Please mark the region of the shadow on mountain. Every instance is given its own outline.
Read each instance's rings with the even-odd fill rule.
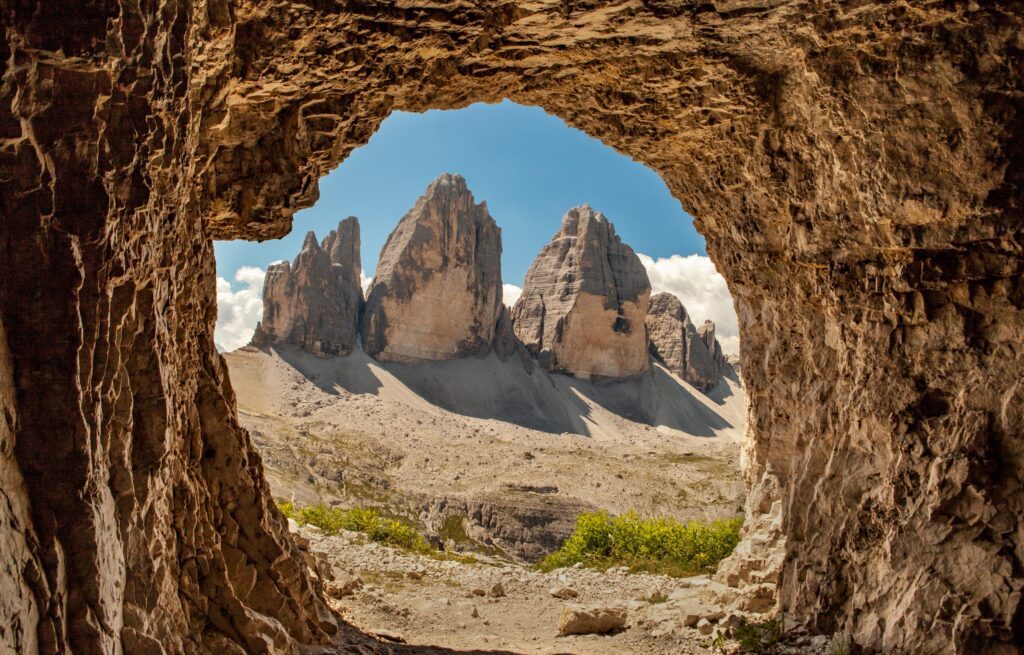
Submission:
[[[680,431],[694,436],[715,437],[717,432],[736,427],[716,410],[716,405],[723,405],[733,392],[729,384],[720,383],[710,398],[657,365],[633,379],[591,381],[543,371],[534,365],[530,371],[518,358],[502,361],[494,355],[410,364],[377,362],[359,349],[344,357],[322,357],[288,346],[271,346],[257,349],[268,356],[275,356],[326,393],[371,394],[413,406],[435,406],[463,416],[509,422],[526,428],[555,434],[568,433],[593,436],[600,432],[617,431],[612,415],[638,423]]]
[[[315,355],[300,349],[287,346],[265,346],[257,347],[249,346],[269,355],[276,355],[324,392],[337,395],[341,389],[354,394],[364,394],[379,395],[384,382],[372,370],[370,363],[376,363],[359,349],[346,357],[324,357]]]
[[[718,405],[724,405],[728,399],[734,395],[734,387],[742,388],[742,383],[737,372],[730,366],[725,366],[722,377],[734,383],[732,385],[723,383],[718,384],[704,395]]]
[[[660,366],[652,366],[647,372],[629,380],[611,380],[595,383],[564,376],[556,376],[563,379],[565,385],[604,409],[626,419],[647,425],[671,428],[696,436],[713,437],[717,431],[734,427],[730,422],[707,405],[706,396],[694,388],[684,383]],[[720,383],[716,388],[728,386]]]

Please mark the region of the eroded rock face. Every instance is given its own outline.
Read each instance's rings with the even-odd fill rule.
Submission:
[[[288,652],[329,639],[332,624],[275,511],[213,343],[215,277],[211,238],[268,238],[287,233],[294,212],[316,200],[317,179],[367,140],[391,110],[420,111],[507,99],[540,107],[653,168],[692,215],[736,300],[751,426],[746,451],[751,520],[779,508],[772,543],[784,552],[778,597],[788,616],[814,628],[847,631],[861,647],[895,653],[1006,653],[1024,638],[1020,595],[1024,566],[1024,360],[1024,237],[1019,233],[1024,161],[1022,12],[1013,3],[809,3],[790,0],[613,6],[558,2],[448,5],[222,2],[144,3],[96,0],[74,13],[54,1],[9,3],[0,12],[0,134],[0,320],[5,328],[3,488],[12,509],[2,509],[4,601],[24,621],[0,635],[14,652]]]
[[[713,322],[707,321],[699,328],[695,327],[682,304],[675,295],[663,292],[652,297],[646,319],[650,353],[671,371],[693,385],[705,391],[710,390],[718,383],[729,365],[722,353],[720,345],[715,337]]]
[[[643,265],[630,247],[622,243],[607,217],[586,205],[569,210],[563,218],[560,230],[537,256],[526,275],[522,293],[510,313],[515,334],[548,370],[565,372],[584,377],[624,378],[639,374],[649,366],[644,321],[650,297],[650,284]]]
[[[311,352],[329,355],[348,355],[356,345],[360,309],[363,299],[360,277],[361,270],[359,224],[354,216],[345,219],[318,244],[314,232],[307,233],[302,249],[292,264],[282,262],[268,267],[263,289],[263,318],[257,327],[252,342],[257,345],[279,343],[293,344]]]
[[[432,183],[410,212],[403,217],[383,247],[373,282],[368,292],[362,325],[363,345],[367,353],[380,360],[406,362],[444,360],[472,354],[485,354],[492,346],[499,317],[503,308],[500,266],[501,246],[500,230],[487,211],[486,203],[476,204],[462,176],[444,174]]]

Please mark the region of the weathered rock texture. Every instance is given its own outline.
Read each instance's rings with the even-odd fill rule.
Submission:
[[[1024,9],[1020,2],[721,0],[702,2],[365,3],[180,0],[158,3],[94,0],[69,13],[66,2],[27,0],[0,6],[0,318],[4,331],[0,524],[4,647],[19,652],[284,652],[328,639],[331,624],[274,510],[247,435],[237,425],[231,389],[213,342],[215,282],[212,238],[272,238],[288,231],[293,213],[317,199],[317,179],[367,140],[390,111],[450,108],[505,99],[540,107],[653,168],[692,215],[736,300],[751,426],[747,453],[751,516],[778,508],[785,555],[778,595],[787,617],[823,630],[847,630],[861,646],[893,653],[1009,653],[1024,639],[1024,386],[1024,236],[1021,232],[1024,176]]]
[[[296,345],[310,352],[333,355],[347,355],[355,348],[363,295],[360,280],[361,270],[359,224],[354,216],[340,222],[338,228],[327,235],[319,245],[313,232],[307,233],[302,249],[292,264],[282,262],[268,267],[263,290],[263,318],[257,327],[253,339],[254,344],[286,343]]]
[[[485,354],[492,346],[499,317],[503,308],[500,264],[501,250],[500,230],[488,212],[485,203],[476,204],[462,177],[445,173],[432,183],[410,212],[403,217],[383,247],[373,282],[368,291],[362,326],[363,345],[366,352],[379,360],[406,362],[444,360],[471,354]]]
[[[722,353],[720,345],[715,337],[713,321],[706,321],[699,329],[695,327],[679,299],[673,294],[663,292],[652,296],[646,319],[650,353],[671,371],[685,380],[704,391],[708,391],[720,381],[729,365]]]
[[[585,377],[596,376],[614,378],[630,377],[647,369],[648,359],[644,318],[647,312],[651,288],[645,269],[631,248],[621,242],[608,218],[586,205],[569,210],[562,220],[560,229],[534,260],[525,277],[522,293],[510,313],[515,334],[545,368]]]

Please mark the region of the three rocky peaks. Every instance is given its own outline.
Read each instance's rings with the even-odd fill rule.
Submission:
[[[583,377],[628,378],[646,371],[653,356],[671,371],[705,392],[716,385],[729,366],[715,337],[712,321],[696,327],[677,298],[665,292],[653,296],[646,270],[632,249],[621,241],[607,217],[586,205],[569,209],[553,239],[540,252],[527,272],[521,296],[510,311],[503,305],[500,267],[501,231],[483,203],[477,204],[461,175],[444,174],[434,181],[392,232],[381,251],[376,275],[364,298],[360,282],[360,239],[357,219],[349,216],[319,244],[311,231],[294,262],[273,264],[268,268],[263,297],[263,317],[253,338],[253,345],[288,344],[322,355],[346,355],[356,348],[359,335],[365,352],[381,361],[410,362],[443,360],[494,352],[504,360],[517,353],[527,362],[534,360],[546,370]]]

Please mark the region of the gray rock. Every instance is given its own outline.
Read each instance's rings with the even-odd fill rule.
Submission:
[[[685,308],[675,295],[662,292],[652,297],[646,319],[650,353],[656,359],[662,362],[669,370],[703,391],[709,391],[720,381],[729,365],[715,336],[715,324],[706,320],[698,329],[692,322]]]
[[[587,377],[621,378],[634,376],[647,369],[648,360],[644,320],[650,296],[650,284],[643,265],[630,247],[622,243],[607,217],[586,205],[571,209],[563,218],[560,229],[536,257],[525,278],[522,294],[511,311],[514,333],[546,369]]]
[[[476,204],[462,177],[445,173],[432,183],[391,234],[383,247],[373,283],[368,292],[362,323],[363,349],[378,360],[407,362],[445,360],[471,354],[483,354],[491,350],[497,324],[503,308],[500,267],[501,245],[500,230],[488,212],[485,203]]]
[[[329,596],[336,598],[341,598],[351,595],[357,590],[363,587],[363,582],[360,577],[345,573],[337,576],[335,580],[327,584],[326,589]]]
[[[307,233],[302,249],[292,263],[285,262],[269,265],[265,279],[263,293],[263,315],[252,340],[253,345],[290,344],[314,353],[326,355],[347,355],[355,348],[360,309],[363,297],[360,281],[361,266],[359,225],[355,216],[344,219],[319,245],[313,232]]]

